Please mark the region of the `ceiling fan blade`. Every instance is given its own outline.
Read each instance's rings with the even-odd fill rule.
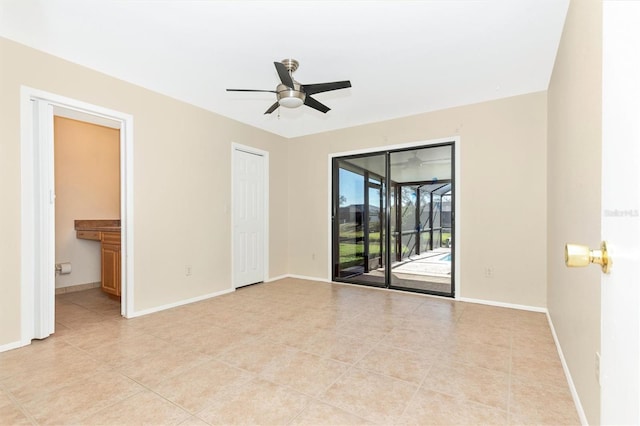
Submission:
[[[324,92],[352,87],[350,81],[337,81],[339,82],[334,82],[314,84],[302,85],[303,91],[308,95],[312,95],[318,93]]]
[[[330,108],[316,100],[310,96],[307,95],[305,98],[304,104],[321,112],[324,113],[329,112]]]
[[[277,93],[276,91],[270,90],[266,90],[248,89],[226,89],[226,91],[235,92],[262,92]]]
[[[277,71],[281,81],[284,85],[292,89],[294,88],[294,85],[293,80],[287,69],[284,64],[283,64],[279,62],[274,62]]]
[[[270,114],[274,111],[279,107],[279,103],[277,102],[275,102],[272,106],[267,109],[264,114]]]

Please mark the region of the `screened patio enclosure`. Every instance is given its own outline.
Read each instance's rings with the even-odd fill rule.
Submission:
[[[394,237],[395,243],[395,261],[399,262],[419,255],[428,253],[443,247],[449,248],[451,244],[451,182],[438,182],[437,183],[401,184],[396,183],[392,189],[392,220],[396,220]]]
[[[450,296],[454,296],[453,264],[454,218],[453,143],[370,154],[333,158],[333,230],[332,243],[333,280],[361,284],[431,293]]]

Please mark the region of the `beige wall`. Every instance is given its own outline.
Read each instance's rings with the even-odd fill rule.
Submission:
[[[101,281],[101,259],[99,242],[77,239],[73,220],[82,219],[120,219],[120,130],[60,117],[54,117],[54,159],[56,204],[55,205],[55,255],[56,263],[71,262],[72,270],[70,274],[58,275],[56,279],[56,288],[97,282]]]
[[[599,246],[600,236],[601,187],[602,83],[602,3],[593,1],[573,1],[570,6],[548,93],[548,308],[573,380],[589,423],[599,424],[600,394],[595,372],[595,353],[600,349],[600,272],[599,268],[567,269],[564,265],[564,243],[569,242],[588,244],[593,247]]]
[[[289,140],[289,190],[291,197],[289,208],[289,270],[291,274],[327,279],[329,270],[328,247],[328,154],[455,136],[461,137],[461,181],[456,183],[461,190],[460,207],[456,214],[460,229],[461,297],[540,307],[546,307],[546,118],[546,93],[542,92],[419,115]],[[488,265],[494,269],[494,278],[485,278],[484,269]]]
[[[237,142],[270,152],[270,276],[287,274],[287,145],[282,138],[65,61],[4,39],[0,38],[0,173],[0,233],[4,242],[0,246],[0,286],[2,290],[0,301],[0,346],[20,340],[20,233],[21,221],[20,196],[20,86],[24,85],[130,114],[134,117],[134,208],[135,310],[143,310],[224,290],[230,288],[230,168],[231,142]],[[187,263],[193,266],[193,276],[185,277],[184,268]]]

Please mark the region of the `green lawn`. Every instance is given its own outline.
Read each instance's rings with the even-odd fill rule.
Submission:
[[[344,268],[362,263],[364,259],[364,244],[362,243],[339,243],[339,256],[341,268]],[[375,241],[371,240],[370,243],[370,257],[380,256],[380,240]]]
[[[341,269],[356,265],[362,264],[364,260],[364,245],[363,240],[359,242],[341,242],[339,245],[339,260]],[[380,254],[380,232],[370,234],[370,256],[376,256]],[[450,233],[442,233],[442,246],[445,247],[445,243],[451,235]],[[403,252],[409,249],[407,247],[403,247]],[[360,235],[358,236],[362,236],[362,231],[358,231]],[[341,236],[345,236],[343,233]],[[353,238],[355,239],[355,234]]]
[[[354,223],[345,223],[340,225],[340,236],[343,241],[339,243],[339,260],[341,269],[356,265],[361,265],[364,261],[364,242],[363,240],[364,234],[363,230]],[[371,257],[379,256],[381,252],[380,244],[381,234],[379,230],[376,232],[369,232],[370,254]],[[446,247],[446,242],[452,235],[448,232],[441,235],[442,246]],[[405,246],[403,250],[409,250]]]

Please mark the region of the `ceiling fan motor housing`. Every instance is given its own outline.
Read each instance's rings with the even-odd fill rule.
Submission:
[[[304,102],[306,97],[305,93],[300,90],[300,84],[294,81],[294,88],[292,89],[283,84],[279,84],[276,89],[277,93],[277,99],[279,104],[284,107],[291,108],[295,108],[301,106]]]

